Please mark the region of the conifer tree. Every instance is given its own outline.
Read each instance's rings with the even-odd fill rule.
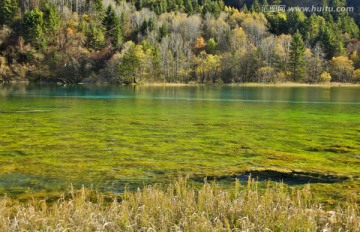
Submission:
[[[4,24],[8,24],[12,23],[13,19],[17,13],[19,9],[16,0],[0,0],[0,26]]]
[[[87,46],[92,49],[95,50],[100,50],[104,47],[105,43],[105,37],[103,32],[101,28],[100,28],[95,25],[90,25],[90,27],[87,33]]]
[[[43,10],[44,14],[43,16],[44,22],[44,29],[48,32],[54,32],[59,25],[60,23],[60,15],[59,15],[55,4],[51,4],[47,3],[44,8]]]
[[[194,10],[193,6],[192,5],[192,1],[190,0],[186,0],[184,1],[185,5],[185,12],[190,15],[191,14],[193,14]]]
[[[122,32],[120,27],[120,23],[119,19],[116,14],[112,6],[110,5],[109,5],[106,11],[106,14],[103,20],[103,24],[106,30],[106,37],[110,40],[112,45],[116,48],[118,47],[122,39]]]
[[[343,53],[344,47],[342,42],[340,36],[336,35],[332,29],[328,27],[324,27],[320,32],[320,41],[324,50],[327,59],[333,59],[331,58],[337,55],[341,55]]]
[[[259,13],[261,11],[261,7],[258,1],[259,0],[255,0],[251,7],[251,12],[255,12]]]
[[[41,11],[36,7],[34,10],[28,11],[24,14],[23,24],[24,32],[24,36],[27,42],[31,43],[33,45],[37,48],[41,48],[45,46],[46,42],[43,36],[44,32],[43,31],[44,22],[43,17],[43,12]]]
[[[303,77],[304,79],[306,73],[306,69],[305,64],[306,66],[305,57],[305,47],[301,34],[297,31],[293,36],[293,37],[290,44],[290,55],[289,66],[291,74],[292,79],[294,82],[303,80]]]

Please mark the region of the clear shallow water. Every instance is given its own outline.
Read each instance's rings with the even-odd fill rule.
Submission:
[[[360,157],[360,87],[228,87],[193,86],[183,87],[65,86],[37,85],[19,86],[0,86],[0,193],[26,197],[32,194],[56,194],[67,189],[70,184],[92,186],[102,191],[121,191],[128,182],[132,187],[146,183],[168,181],[182,173],[193,173],[199,176],[230,176],[251,170],[266,169],[328,174],[354,177],[349,191],[359,191]]]

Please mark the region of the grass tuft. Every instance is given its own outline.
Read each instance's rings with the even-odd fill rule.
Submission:
[[[106,201],[104,195],[84,188],[77,190],[71,188],[68,194],[61,197],[55,202],[49,203],[43,200],[33,200],[27,203],[20,203],[4,196],[0,201],[0,231],[267,231],[356,231],[360,226],[359,208],[355,199],[343,203],[330,211],[325,209],[313,199],[309,185],[305,185],[303,189],[292,189],[281,183],[273,185],[268,184],[264,190],[258,190],[258,183],[251,178],[245,187],[238,181],[234,183],[234,188],[225,190],[213,183],[205,183],[199,187],[192,186],[187,182],[187,178],[180,178],[165,188],[156,185],[145,187],[136,191],[126,191],[111,202]]]

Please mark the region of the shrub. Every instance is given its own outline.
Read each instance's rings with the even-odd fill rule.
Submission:
[[[331,76],[328,72],[323,72],[318,79],[318,82],[323,83],[329,83],[331,80],[332,79]]]
[[[360,82],[360,69],[356,69],[353,74],[353,81],[357,83]]]

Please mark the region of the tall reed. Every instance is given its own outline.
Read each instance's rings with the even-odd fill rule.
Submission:
[[[157,186],[147,186],[136,191],[126,191],[111,202],[105,201],[102,194],[83,188],[79,190],[71,189],[67,195],[50,204],[43,200],[20,203],[5,197],[0,200],[0,231],[340,231],[357,231],[360,227],[359,208],[355,201],[346,202],[330,211],[324,210],[320,204],[313,200],[309,184],[301,189],[290,190],[285,184],[268,185],[262,192],[258,190],[256,181],[250,179],[247,186],[242,186],[237,180],[233,189],[223,189],[215,184],[206,183],[199,187],[194,187],[188,183],[186,178],[181,178],[164,188]]]

